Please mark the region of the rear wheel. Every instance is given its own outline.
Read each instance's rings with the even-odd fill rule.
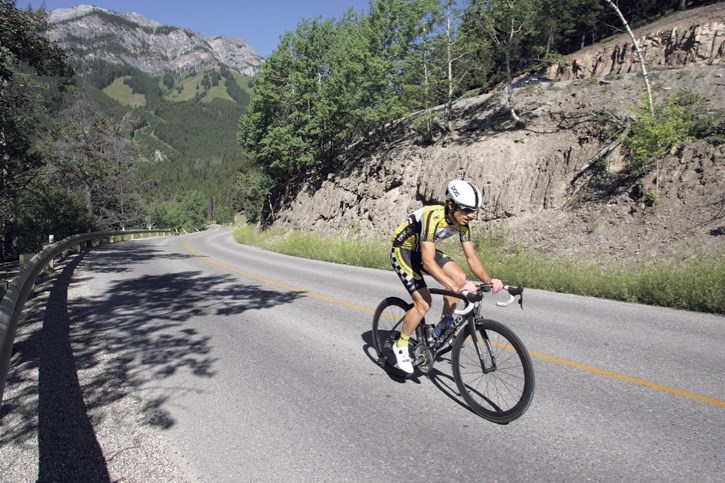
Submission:
[[[372,326],[372,335],[374,348],[377,354],[379,363],[383,364],[387,363],[391,367],[395,365],[395,357],[392,351],[392,346],[396,341],[400,334],[406,312],[413,306],[411,304],[397,297],[388,297],[381,302],[376,309],[374,314]],[[414,343],[409,345],[414,348]]]
[[[484,418],[500,424],[505,424],[518,418],[526,412],[533,398],[535,382],[532,361],[523,343],[514,332],[499,322],[488,320],[476,325],[476,338],[471,337],[469,327],[464,327],[454,343],[452,354],[453,372],[460,394],[472,410]]]

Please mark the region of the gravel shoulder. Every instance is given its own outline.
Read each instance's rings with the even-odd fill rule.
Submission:
[[[84,363],[84,348],[78,344],[94,334],[83,334],[87,327],[85,315],[77,309],[88,295],[88,287],[81,276],[83,259],[83,253],[58,264],[55,273],[37,284],[35,297],[26,302],[23,319],[19,325],[0,412],[0,482],[16,483],[41,481],[192,482],[198,481],[190,467],[158,429],[145,423],[149,413],[148,402],[130,388],[116,387],[112,394],[100,392],[86,381],[111,380],[112,384],[123,385],[123,379],[115,379],[114,362],[103,350],[93,353],[93,363]]]

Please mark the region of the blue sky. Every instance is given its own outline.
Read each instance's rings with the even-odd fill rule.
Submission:
[[[208,0],[204,1],[170,0],[16,0],[16,6],[20,9],[30,6],[36,10],[45,4],[46,10],[51,11],[58,8],[68,8],[83,4],[97,6],[123,14],[136,12],[150,20],[154,20],[166,25],[188,28],[207,36],[217,35],[241,38],[260,55],[267,57],[277,46],[280,38],[284,32],[295,30],[301,20],[319,17],[326,19],[334,18],[338,19],[351,7],[357,12],[369,12],[369,0]]]

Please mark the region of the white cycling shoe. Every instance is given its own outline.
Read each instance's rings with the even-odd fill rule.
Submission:
[[[398,347],[397,342],[393,345],[392,349],[395,355],[397,364],[396,365],[399,369],[409,374],[413,374],[414,370],[411,359],[409,353],[408,347]]]

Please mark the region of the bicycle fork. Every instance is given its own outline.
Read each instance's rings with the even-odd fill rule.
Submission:
[[[493,352],[490,341],[481,323],[480,336],[476,328],[478,324],[474,318],[470,318],[468,324],[469,330],[469,334],[474,344],[481,368],[483,373],[487,374],[496,370],[496,358]],[[486,359],[486,353],[490,359],[490,365],[487,364]]]

